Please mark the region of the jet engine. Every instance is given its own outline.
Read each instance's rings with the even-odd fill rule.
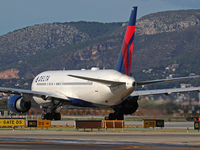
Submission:
[[[120,104],[116,106],[113,108],[115,112],[122,114],[131,114],[135,112],[138,108],[139,106],[137,100],[138,100],[138,96],[131,97],[131,96],[129,97],[124,101]]]
[[[31,101],[28,101],[25,99],[26,98],[20,95],[14,95],[10,97],[8,101],[8,107],[10,110],[11,111],[15,113],[23,113],[28,112],[31,107]]]

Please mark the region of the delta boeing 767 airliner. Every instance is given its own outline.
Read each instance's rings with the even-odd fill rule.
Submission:
[[[31,102],[34,101],[40,105],[44,107],[43,119],[57,120],[61,119],[60,113],[55,113],[55,110],[59,107],[65,105],[69,105],[83,107],[111,107],[116,112],[109,114],[109,119],[123,119],[124,114],[130,114],[134,113],[138,109],[138,105],[137,101],[139,96],[143,95],[156,94],[169,94],[175,92],[198,91],[200,90],[198,87],[194,88],[178,89],[166,89],[160,90],[138,91],[134,91],[137,86],[169,81],[184,79],[189,78],[193,78],[195,77],[186,77],[167,79],[156,80],[137,82],[131,75],[131,70],[132,56],[134,44],[134,39],[136,19],[137,7],[133,7],[126,31],[124,39],[122,46],[116,66],[113,70],[100,70],[99,68],[95,67],[90,70],[73,70],[67,71],[63,70],[59,71],[47,71],[43,72],[36,76],[32,83],[32,89],[30,90],[15,89],[11,88],[0,87],[0,92],[15,94],[8,99],[8,106],[11,111],[15,113],[24,113],[28,112],[31,107]],[[46,113],[48,108],[50,109],[50,113]]]

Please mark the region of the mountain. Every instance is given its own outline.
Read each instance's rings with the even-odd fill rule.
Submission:
[[[48,23],[31,26],[11,32],[0,37],[0,70],[3,75],[5,71],[14,70],[16,74],[13,76],[6,74],[8,79],[17,77],[22,80],[31,79],[39,73],[46,70],[71,69],[89,69],[94,66],[97,66],[101,68],[114,68],[118,57],[126,28],[127,22],[110,23],[88,22],[80,21],[81,22]],[[164,78],[170,74],[188,75],[189,73],[200,74],[198,67],[200,51],[200,43],[198,42],[200,39],[200,10],[181,10],[175,11],[160,12],[147,15],[137,20],[134,51],[132,66],[132,71],[137,80],[142,80],[146,76],[142,70],[154,68],[153,72],[158,72],[159,78],[160,77]],[[176,71],[177,72],[160,73],[164,72],[166,67],[175,63],[180,64]],[[150,78],[157,78],[158,76],[154,76],[153,74],[147,77]],[[5,80],[5,76],[1,77],[0,78]]]
[[[137,33],[141,34],[139,35],[147,34],[147,35],[160,33],[167,32],[171,32],[179,30],[183,30],[191,26],[194,26],[200,23],[200,10],[180,10],[176,11],[168,11],[155,13],[147,15],[137,20]]]

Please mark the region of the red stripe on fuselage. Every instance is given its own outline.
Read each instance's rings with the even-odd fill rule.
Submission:
[[[123,63],[124,65],[125,73],[126,75],[128,70],[128,75],[130,76],[131,63],[132,59],[133,45],[134,40],[133,42],[132,42],[130,47],[129,50],[129,58],[127,58],[127,47],[129,42],[134,34],[135,30],[135,26],[128,26],[126,30],[126,32],[123,43],[122,48]],[[129,62],[129,66],[128,67],[130,68],[127,68],[127,62]]]

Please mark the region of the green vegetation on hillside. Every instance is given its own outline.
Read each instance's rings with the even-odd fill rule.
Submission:
[[[183,21],[189,21],[195,18],[194,17],[194,16],[198,18],[199,20],[200,18],[200,10],[198,9],[194,10],[194,9],[192,10],[181,10],[169,11],[159,12],[147,15],[139,19],[139,20],[143,20],[147,19],[154,20],[158,18],[159,20],[160,21],[161,21],[166,24],[171,24]]]
[[[118,28],[122,26],[122,22],[116,23],[106,23],[92,22],[80,21],[78,22],[74,22],[64,23],[67,24],[74,26],[80,30],[81,31],[88,34],[90,38],[91,39],[96,37],[106,35],[104,34],[113,33],[111,32]]]

